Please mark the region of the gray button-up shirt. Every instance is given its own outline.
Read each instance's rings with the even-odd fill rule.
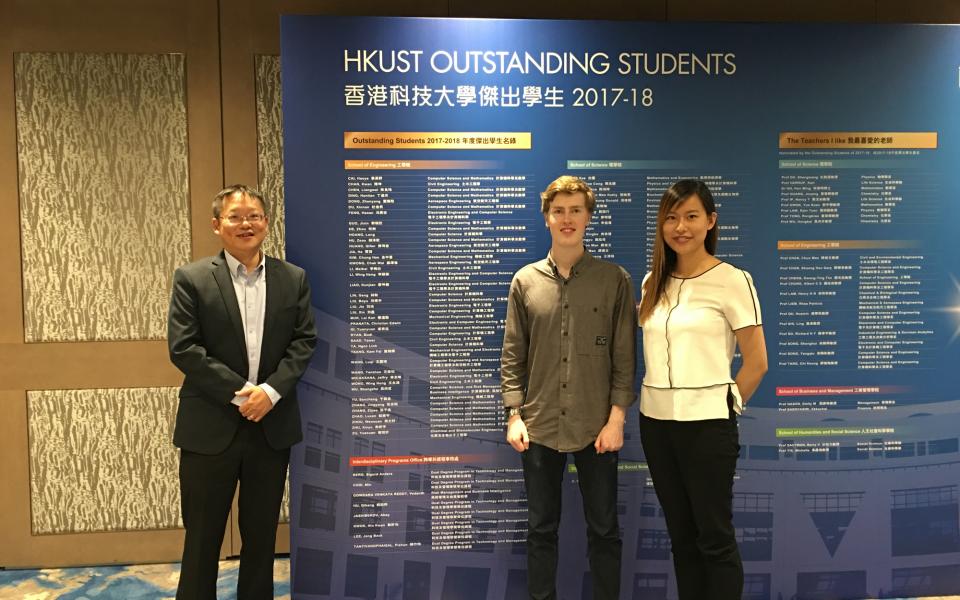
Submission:
[[[629,407],[635,400],[634,386],[637,330],[634,293],[631,277],[623,268],[585,253],[564,280],[550,257],[524,267],[514,275],[509,295],[501,363],[501,387],[504,406],[519,407],[531,441],[563,452],[580,450],[593,443],[607,420],[611,405]]]

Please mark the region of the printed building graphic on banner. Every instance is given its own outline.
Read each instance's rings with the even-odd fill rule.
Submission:
[[[321,341],[301,388],[306,441],[295,449],[291,467],[292,587],[294,598],[499,599],[526,598],[526,504],[519,455],[505,443],[498,369],[507,292],[516,269],[545,256],[550,241],[540,210],[539,191],[564,172],[586,179],[598,196],[586,242],[590,253],[623,265],[638,283],[647,270],[660,196],[674,180],[691,177],[706,181],[718,202],[720,258],[751,272],[762,304],[771,370],[740,420],[740,457],[734,491],[734,522],[746,572],[744,599],[889,598],[960,594],[960,268],[952,175],[960,161],[960,95],[956,58],[960,34],[951,27],[659,24],[557,21],[289,17],[282,21],[288,258],[308,270]],[[620,463],[618,508],[623,544],[622,598],[676,599],[669,538],[640,444],[635,406],[629,416]],[[560,595],[571,600],[591,597],[576,469],[568,465],[561,530]]]

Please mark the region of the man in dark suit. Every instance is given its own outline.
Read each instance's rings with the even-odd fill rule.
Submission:
[[[276,531],[291,446],[303,439],[295,386],[308,365],[316,340],[308,282],[303,269],[263,254],[261,247],[267,231],[266,203],[260,193],[240,184],[223,189],[214,199],[212,227],[225,249],[220,254],[181,267],[175,272],[168,321],[168,340],[171,362],[184,373],[173,443],[180,448],[180,480],[185,540],[177,599],[182,600],[215,600],[219,553],[232,500],[239,481],[239,525],[242,542],[238,588],[238,600],[273,599],[273,565]]]

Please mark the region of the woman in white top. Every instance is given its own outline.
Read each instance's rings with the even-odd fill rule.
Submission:
[[[759,303],[751,275],[714,257],[718,239],[717,215],[712,194],[703,181],[681,180],[672,185],[661,198],[653,250],[652,269],[643,280],[638,319],[643,331],[645,374],[641,391],[640,418],[642,444],[657,495],[663,510],[670,538],[680,600],[739,600],[742,594],[743,571],[732,521],[733,480],[739,451],[737,417],[768,369]],[[735,378],[731,378],[731,364],[737,344],[743,357],[742,366]]]

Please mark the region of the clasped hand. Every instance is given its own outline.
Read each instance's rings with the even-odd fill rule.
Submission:
[[[258,386],[250,386],[236,392],[234,395],[247,398],[239,407],[239,411],[243,417],[254,422],[258,422],[274,407],[269,396],[263,389]]]

